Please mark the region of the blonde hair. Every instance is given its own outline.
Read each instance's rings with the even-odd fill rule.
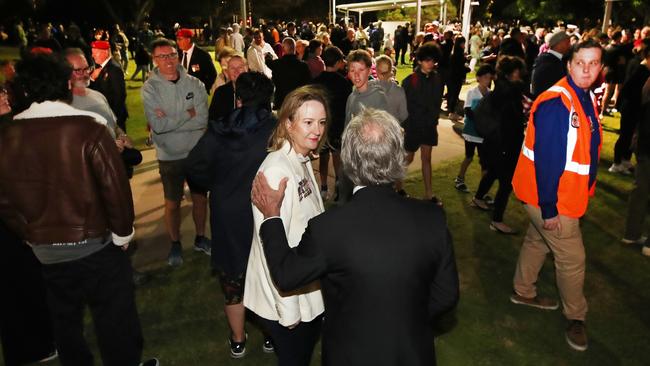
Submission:
[[[294,122],[297,111],[305,102],[314,101],[321,103],[325,109],[326,113],[326,122],[325,131],[321,137],[316,151],[319,151],[327,139],[327,132],[330,121],[330,116],[328,102],[326,95],[322,88],[312,85],[307,85],[294,90],[286,96],[278,113],[278,122],[270,138],[268,150],[270,152],[280,150],[286,141],[292,143],[288,129],[287,122]]]

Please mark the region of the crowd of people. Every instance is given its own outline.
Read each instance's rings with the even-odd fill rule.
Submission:
[[[568,346],[581,352],[587,349],[584,248],[579,223],[594,189],[602,141],[602,116],[621,111],[621,127],[610,172],[636,175],[623,242],[642,245],[642,254],[650,256],[643,229],[648,193],[650,142],[650,26],[637,31],[612,27],[605,33],[562,24],[551,27],[475,24],[467,41],[456,23],[427,22],[421,31],[408,22],[386,35],[381,21],[366,26],[263,21],[255,28],[237,24],[217,29],[173,27],[151,31],[148,25],[94,29],[84,38],[78,26],[40,25],[37,37],[17,22],[14,29],[22,59],[2,61],[3,86],[0,98],[0,215],[8,272],[25,282],[12,290],[13,317],[2,321],[2,340],[6,365],[17,365],[59,357],[63,365],[91,365],[93,357],[83,337],[83,306],[90,307],[103,365],[159,365],[158,359],[141,360],[143,340],[134,297],[134,285],[142,275],[131,268],[128,246],[134,235],[134,211],[129,179],[143,157],[130,139],[125,80],[130,59],[142,77],[141,99],[163,187],[164,221],[169,240],[168,265],[183,266],[180,204],[189,189],[195,232],[193,250],[209,255],[224,296],[231,358],[246,356],[246,312],[250,310],[264,335],[263,351],[276,354],[280,365],[309,365],[317,340],[322,337],[324,365],[428,365],[435,362],[434,343],[427,325],[455,306],[459,295],[458,275],[441,199],[433,193],[431,158],[439,141],[438,120],[442,117],[461,123],[466,155],[452,184],[460,192],[471,193],[464,176],[477,152],[482,176],[470,205],[491,213],[490,230],[507,236],[519,232],[503,221],[511,193],[524,203],[530,221],[514,274],[512,303],[548,310],[558,309],[559,301],[538,295],[535,284],[547,253],[553,254]],[[424,196],[415,200],[402,188],[405,171],[419,149]],[[462,102],[459,95],[470,70],[477,80]],[[330,156],[334,167],[335,187],[328,186]],[[399,84],[396,79],[399,64],[410,72]],[[215,44],[214,59],[200,44]],[[499,185],[494,199],[487,194],[496,180]],[[319,180],[311,166],[319,158]],[[337,208],[325,211],[329,199]]]

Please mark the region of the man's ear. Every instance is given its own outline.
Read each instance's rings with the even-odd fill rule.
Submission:
[[[68,90],[72,90],[72,81],[70,80],[68,80]]]

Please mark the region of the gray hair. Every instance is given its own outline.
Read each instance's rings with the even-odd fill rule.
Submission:
[[[289,54],[295,54],[296,50],[296,42],[293,38],[289,37],[287,37],[283,39],[282,44],[285,48],[285,51]]]
[[[366,108],[350,121],[343,134],[341,157],[344,171],[354,184],[366,186],[396,183],[403,179],[406,173],[406,166],[403,131],[398,122],[392,115],[385,111],[371,108]]]

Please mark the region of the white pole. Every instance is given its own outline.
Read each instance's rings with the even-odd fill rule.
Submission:
[[[331,22],[332,24],[336,24],[336,0],[332,0],[332,7]]]
[[[612,11],[613,5],[613,0],[605,0],[605,10],[602,27],[602,32],[606,32],[610,22],[611,18]]]
[[[417,6],[416,25],[416,30],[415,32],[416,34],[422,30],[421,27],[421,18],[422,14],[421,5],[421,0],[417,0]]]
[[[467,43],[469,40],[469,36],[471,24],[471,15],[472,9],[471,0],[464,0],[463,4],[462,29],[462,34],[466,41]]]

